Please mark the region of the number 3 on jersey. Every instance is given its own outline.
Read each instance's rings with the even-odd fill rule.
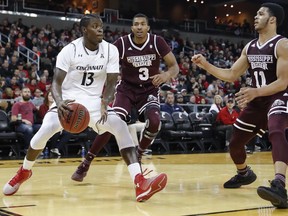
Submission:
[[[148,68],[142,67],[144,68],[139,68],[139,79],[143,81],[145,81],[149,79],[149,72]]]
[[[266,86],[266,79],[265,75],[263,71],[259,71],[258,73],[258,71],[254,71],[255,83],[257,88],[260,88],[262,86]]]

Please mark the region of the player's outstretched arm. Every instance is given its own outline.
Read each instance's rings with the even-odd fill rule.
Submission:
[[[206,59],[202,54],[197,54],[193,56],[192,57],[191,61],[201,68],[205,70],[216,77],[224,81],[231,82],[233,82],[244,73],[249,67],[249,65],[246,53],[246,46],[242,51],[240,58],[233,64],[231,68],[227,69],[219,68],[209,63]]]

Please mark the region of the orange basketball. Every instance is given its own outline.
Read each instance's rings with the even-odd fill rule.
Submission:
[[[60,122],[64,130],[71,133],[79,133],[83,131],[87,128],[88,125],[90,120],[90,116],[88,111],[86,107],[79,103],[71,103],[67,105],[71,110],[71,111],[67,117],[68,118],[64,118],[60,119]]]

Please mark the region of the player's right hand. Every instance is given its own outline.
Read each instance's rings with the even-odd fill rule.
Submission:
[[[71,100],[67,99],[69,100],[64,100],[60,101],[57,103],[58,115],[59,119],[66,119],[71,111],[72,111],[68,106],[68,104],[73,102],[76,100]]]
[[[199,67],[204,69],[205,68],[205,64],[207,64],[207,61],[205,57],[201,54],[197,54],[193,56],[192,55],[191,61],[197,65]]]

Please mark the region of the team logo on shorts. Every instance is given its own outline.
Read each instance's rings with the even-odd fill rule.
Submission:
[[[157,102],[157,97],[153,96],[154,95],[149,95],[147,99],[147,101],[155,101],[156,100]]]
[[[284,101],[283,101],[279,99],[278,99],[274,101],[271,107],[279,106],[284,105],[285,105]]]

